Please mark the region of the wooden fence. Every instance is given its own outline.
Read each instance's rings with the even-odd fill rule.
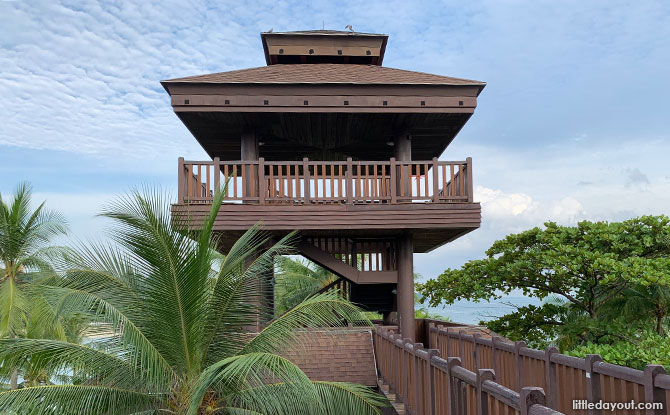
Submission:
[[[256,161],[223,161],[216,158],[211,161],[186,161],[180,157],[178,165],[178,198],[181,203],[206,203],[211,201],[215,190],[228,183],[225,201],[263,204],[270,203],[290,203],[294,204],[311,203],[386,203],[431,202],[440,203],[473,202],[472,163],[470,158],[464,161],[439,161],[435,158],[429,161],[398,161],[393,158],[387,161],[354,161],[350,158],[345,161],[316,161],[305,158],[301,161],[266,161],[262,158]]]
[[[542,351],[526,347],[525,343],[521,341],[511,343],[499,337],[485,338],[477,334],[467,334],[462,328],[437,326],[430,322],[428,344],[443,356],[458,357],[463,368],[476,373],[483,369],[492,369],[497,375],[497,383],[518,393],[528,387],[538,387],[544,390],[546,397],[546,406],[562,413],[573,413],[573,401],[584,400],[591,402],[654,402],[662,404],[663,409],[637,409],[625,410],[629,414],[670,415],[667,405],[670,400],[670,377],[661,365],[648,365],[643,371],[603,362],[599,355],[588,355],[585,359],[560,354],[556,348],[550,347]],[[588,414],[598,414],[602,411],[593,409]]]
[[[459,357],[442,357],[438,349],[425,349],[421,343],[413,343],[408,339],[403,339],[391,329],[377,326],[375,330],[374,343],[378,372],[381,379],[396,396],[396,400],[404,403],[405,413],[413,415],[548,415],[560,414],[545,405],[545,397],[541,388],[533,387],[525,387],[517,392],[497,383],[494,371],[490,369],[479,369],[473,372],[464,367]]]

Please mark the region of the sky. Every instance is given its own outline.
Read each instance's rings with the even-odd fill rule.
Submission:
[[[482,202],[483,220],[481,228],[433,252],[415,255],[415,270],[428,279],[478,257],[497,239],[553,220],[570,226],[580,220],[622,220],[645,214],[670,214],[670,23],[670,1],[565,0],[561,1],[355,1],[169,1],[113,2],[0,0],[0,192],[6,199],[19,181],[30,181],[37,199],[67,215],[73,239],[101,239],[107,224],[95,215],[106,202],[136,185],[152,184],[175,194],[177,157],[206,160],[206,155],[173,112],[160,80],[265,65],[259,32],[343,28],[350,23],[356,31],[390,34],[384,66],[487,81],[473,117],[441,157],[446,160],[472,158],[476,201]]]

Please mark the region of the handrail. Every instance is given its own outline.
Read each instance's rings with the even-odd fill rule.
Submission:
[[[522,415],[561,415],[545,405],[545,395],[541,388],[533,387],[524,387],[518,392],[497,383],[494,371],[490,369],[479,369],[473,372],[464,367],[459,357],[441,357],[440,351],[436,349],[424,348],[422,343],[413,343],[408,339],[404,339],[391,328],[376,325],[373,336],[377,368],[381,382],[389,386],[389,391],[395,394],[396,401],[403,403],[407,414],[418,415],[492,415],[518,413]]]
[[[228,183],[227,193],[224,198],[224,203],[287,204],[364,204],[379,203],[386,204],[423,202],[428,203],[467,203],[473,201],[472,169],[472,158],[461,161],[440,161],[436,158],[429,161],[403,161],[392,158],[387,161],[355,161],[349,158],[345,161],[318,161],[305,158],[301,161],[267,161],[263,159],[229,161],[216,158],[210,161],[195,161],[178,158],[178,199],[180,203],[207,203],[212,201],[215,190]]]
[[[661,402],[664,409],[644,410],[635,413],[662,414],[670,414],[667,404],[670,403],[670,377],[661,365],[648,365],[644,371],[603,362],[601,357],[595,354],[582,358],[560,354],[553,346],[542,350],[528,348],[524,341],[510,342],[496,336],[487,339],[475,334],[467,334],[463,329],[467,326],[455,327],[447,322],[443,327],[436,321],[429,322],[427,343],[444,355],[461,358],[465,368],[475,372],[484,368],[492,368],[498,376],[498,382],[509,389],[519,392],[525,386],[541,387],[546,394],[548,407],[561,412],[573,412],[573,401],[586,399],[590,402],[606,401],[617,402]]]

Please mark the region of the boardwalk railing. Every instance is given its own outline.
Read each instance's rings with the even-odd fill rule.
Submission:
[[[497,383],[494,371],[490,369],[480,369],[474,372],[464,367],[458,357],[442,357],[438,349],[425,349],[421,343],[413,343],[408,339],[403,339],[391,329],[376,326],[374,342],[378,372],[382,381],[389,386],[390,392],[396,394],[396,400],[404,403],[406,413],[416,415],[553,415],[559,413],[545,406],[545,397],[541,388],[533,387],[525,387],[516,392]]]
[[[178,165],[178,195],[180,203],[206,203],[212,200],[214,191],[228,182],[226,202],[267,204],[286,203],[296,204],[311,203],[391,203],[424,202],[443,203],[472,202],[473,198],[471,157],[464,161],[439,161],[435,158],[430,161],[398,161],[393,158],[388,161],[354,161],[350,158],[345,161],[314,161],[305,158],[301,161],[265,161],[262,157],[257,161],[222,161],[217,158],[211,161],[186,161],[180,157]]]
[[[573,402],[578,400],[612,402],[660,403],[663,409],[633,409],[624,411],[629,414],[670,415],[667,405],[670,401],[670,377],[661,365],[648,365],[643,371],[603,362],[599,355],[588,355],[585,359],[560,354],[556,348],[550,347],[543,351],[529,348],[521,341],[511,343],[499,337],[485,338],[477,334],[467,334],[462,327],[437,327],[431,322],[429,329],[429,337],[428,344],[443,356],[458,357],[463,368],[475,372],[484,369],[492,369],[497,375],[497,382],[513,391],[520,392],[526,387],[541,387],[546,395],[546,405],[554,410],[565,413],[574,413]],[[598,414],[602,411],[594,409],[588,414]]]

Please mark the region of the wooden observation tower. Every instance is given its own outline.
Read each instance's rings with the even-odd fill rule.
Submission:
[[[430,251],[481,226],[480,205],[473,200],[472,159],[438,159],[475,111],[478,96],[486,84],[482,82],[390,68],[382,66],[388,35],[318,30],[260,34],[267,65],[262,67],[167,80],[161,83],[170,95],[173,110],[212,159],[205,161],[179,161],[178,202],[172,209],[177,217],[188,215],[192,226],[209,211],[214,189],[229,179],[229,189],[214,229],[225,233],[220,245],[223,252],[245,231],[261,220],[265,229],[278,237],[298,229],[302,241],[296,247],[301,254],[339,276],[352,300],[384,315],[387,321],[397,317],[403,337],[414,338],[413,283],[413,254]]]

